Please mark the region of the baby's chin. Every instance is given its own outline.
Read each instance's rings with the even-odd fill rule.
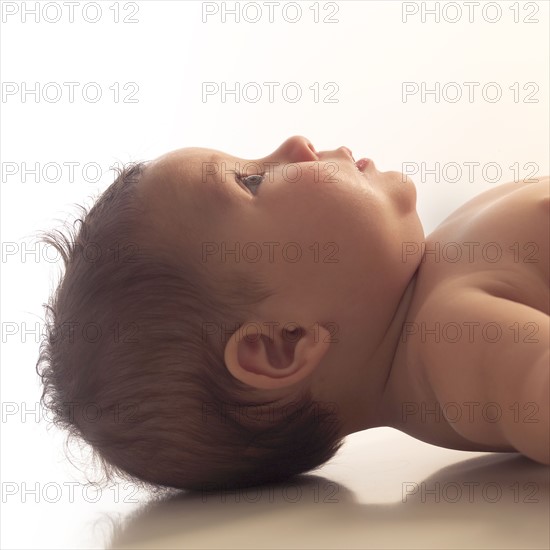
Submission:
[[[407,175],[403,173],[399,172],[397,173],[400,174],[400,179],[402,183],[406,184],[411,185],[416,188],[416,186],[413,180]]]
[[[402,172],[398,171],[388,171],[381,174],[393,183],[398,183],[404,185],[415,187],[414,181],[406,174]]]
[[[381,173],[382,176],[379,183],[380,186],[387,186],[387,191],[391,196],[396,206],[400,216],[404,216],[413,214],[417,215],[416,211],[417,193],[416,185],[409,176],[398,171],[389,171]]]

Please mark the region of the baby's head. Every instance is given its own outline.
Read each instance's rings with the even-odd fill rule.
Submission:
[[[108,478],[114,474],[158,485],[188,489],[241,487],[282,480],[320,466],[335,454],[346,435],[364,427],[364,416],[376,411],[385,374],[371,368],[403,292],[418,267],[420,255],[402,256],[403,243],[423,241],[422,228],[415,209],[416,193],[413,183],[396,172],[379,172],[371,161],[360,172],[345,148],[317,153],[306,139],[295,135],[267,157],[251,161],[206,148],[178,149],[153,161],[125,168],[68,235],[50,231],[43,240],[57,248],[65,261],[65,273],[46,310],[46,332],[37,367],[44,383],[43,404],[51,410],[56,424],[92,446]]]

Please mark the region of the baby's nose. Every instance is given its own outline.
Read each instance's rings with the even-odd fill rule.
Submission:
[[[296,135],[286,140],[279,148],[277,152],[280,156],[285,157],[291,162],[304,162],[317,160],[318,158],[317,152],[311,142],[305,136]]]

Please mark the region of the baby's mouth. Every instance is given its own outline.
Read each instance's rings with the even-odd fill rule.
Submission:
[[[370,159],[366,158],[362,158],[356,161],[355,160],[352,152],[348,147],[342,146],[342,150],[343,148],[348,154],[358,170],[359,171],[363,173],[369,166],[374,166],[373,161]]]
[[[360,172],[364,172],[370,163],[372,164],[371,160],[367,158],[362,158],[355,162],[355,165]]]

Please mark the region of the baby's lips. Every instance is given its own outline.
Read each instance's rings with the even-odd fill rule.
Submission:
[[[357,168],[361,171],[364,171],[368,166],[370,163],[372,166],[372,162],[370,159],[366,158],[360,158],[355,164]]]

